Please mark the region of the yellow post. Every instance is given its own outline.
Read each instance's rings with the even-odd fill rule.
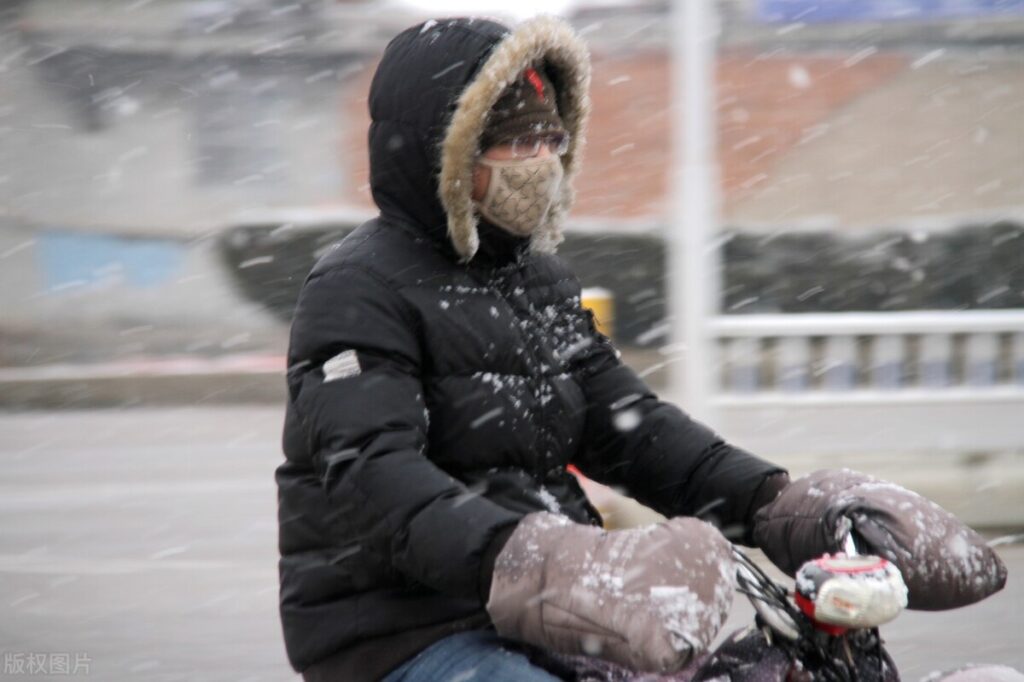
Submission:
[[[581,301],[583,306],[591,310],[594,314],[598,331],[608,337],[612,339],[614,328],[614,302],[612,294],[609,290],[599,287],[589,287],[582,290]]]

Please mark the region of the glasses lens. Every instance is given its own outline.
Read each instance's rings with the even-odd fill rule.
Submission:
[[[526,135],[515,138],[512,142],[512,154],[514,158],[530,158],[535,157],[539,153],[540,147],[543,142],[543,138],[535,135]]]
[[[548,147],[549,151],[557,155],[563,155],[567,152],[569,145],[569,137],[566,133],[558,132],[525,135],[513,139],[511,145],[512,156],[519,159],[536,157],[539,153],[542,145]]]

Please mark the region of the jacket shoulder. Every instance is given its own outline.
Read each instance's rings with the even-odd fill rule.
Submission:
[[[526,279],[533,288],[546,289],[568,296],[579,296],[581,289],[579,280],[567,262],[556,254],[532,254]]]
[[[355,277],[360,270],[365,276],[372,277],[398,290],[436,273],[445,267],[445,258],[430,242],[428,237],[419,237],[396,225],[390,224],[380,218],[375,218],[361,225],[343,239],[336,243],[317,261],[307,280],[349,271]]]

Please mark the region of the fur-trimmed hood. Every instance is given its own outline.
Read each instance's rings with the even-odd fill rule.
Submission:
[[[589,110],[590,63],[587,48],[564,21],[551,17],[539,17],[509,28],[488,20],[463,18],[429,21],[402,32],[388,45],[374,78],[370,94],[371,125],[370,134],[371,191],[383,214],[426,230],[431,236],[446,240],[462,261],[470,261],[481,246],[478,218],[471,199],[473,167],[489,112],[503,90],[529,66],[542,63],[555,88],[559,112],[571,139],[569,150],[562,158],[565,173],[561,194],[552,207],[545,223],[531,237],[534,251],[551,252],[562,239],[561,226],[574,200],[573,179],[578,169]]]

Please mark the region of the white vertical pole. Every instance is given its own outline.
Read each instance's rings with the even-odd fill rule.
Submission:
[[[718,28],[713,0],[673,0],[671,21],[672,51],[672,165],[670,187],[670,219],[666,242],[668,247],[668,293],[671,322],[671,342],[675,349],[683,349],[684,362],[671,362],[670,382],[673,395],[682,397],[684,409],[699,419],[714,423],[710,398],[716,389],[717,359],[709,325],[710,318],[718,312],[719,272],[719,253],[710,247],[717,235],[719,178],[716,160],[715,95],[715,65]]]

